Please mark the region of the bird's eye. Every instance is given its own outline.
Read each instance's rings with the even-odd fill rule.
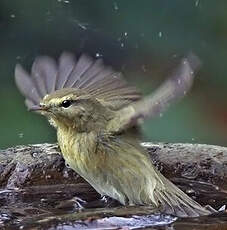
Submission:
[[[66,108],[70,107],[72,105],[73,101],[71,100],[65,100],[61,103],[61,107]]]

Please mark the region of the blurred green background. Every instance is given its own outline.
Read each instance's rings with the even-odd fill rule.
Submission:
[[[77,54],[85,52],[93,56],[102,56],[107,64],[112,66],[117,70],[123,72],[128,81],[137,86],[145,94],[150,92],[154,89],[165,79],[181,57],[191,51],[198,55],[203,63],[202,68],[197,76],[192,91],[179,103],[173,106],[162,116],[145,123],[143,128],[148,140],[156,141],[173,142],[207,143],[227,146],[227,79],[226,75],[227,67],[227,1],[221,0],[217,1],[211,0],[162,0],[158,1],[148,0],[93,0],[22,0],[18,1],[12,0],[0,0],[0,75],[1,79],[0,90],[0,148],[21,144],[47,142],[52,142],[56,141],[55,132],[48,124],[46,120],[40,116],[28,112],[23,102],[23,98],[19,93],[14,84],[14,69],[16,63],[20,63],[29,70],[35,57],[44,54],[57,58],[63,50],[73,51]]]

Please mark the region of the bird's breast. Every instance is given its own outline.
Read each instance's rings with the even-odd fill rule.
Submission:
[[[59,129],[57,133],[58,141],[63,157],[68,165],[72,168],[79,174],[83,176],[87,174],[91,169],[94,165],[93,164],[93,160],[94,156],[96,153],[96,137],[95,133],[77,133],[75,130],[71,129]]]

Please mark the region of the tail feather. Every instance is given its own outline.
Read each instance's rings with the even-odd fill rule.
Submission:
[[[209,215],[217,211],[215,210],[207,209],[203,207],[198,203],[188,196],[176,186],[160,174],[160,180],[161,178],[160,186],[157,186],[154,191],[154,197],[158,202],[161,208],[161,211],[167,214],[170,214],[181,217],[193,217]]]

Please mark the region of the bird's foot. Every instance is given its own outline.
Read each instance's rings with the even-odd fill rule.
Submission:
[[[84,204],[85,206],[87,202],[84,200],[78,197],[75,197],[71,199],[75,202],[74,205],[75,206],[77,206],[77,208],[82,209],[84,209]]]
[[[87,202],[78,197],[73,197],[72,199],[68,200],[61,201],[56,207],[56,208],[63,209],[75,209],[80,210],[84,209],[87,203]]]
[[[106,196],[102,196],[100,200],[101,203],[106,207],[115,207],[120,205],[120,204],[117,200],[113,199],[110,197]]]

